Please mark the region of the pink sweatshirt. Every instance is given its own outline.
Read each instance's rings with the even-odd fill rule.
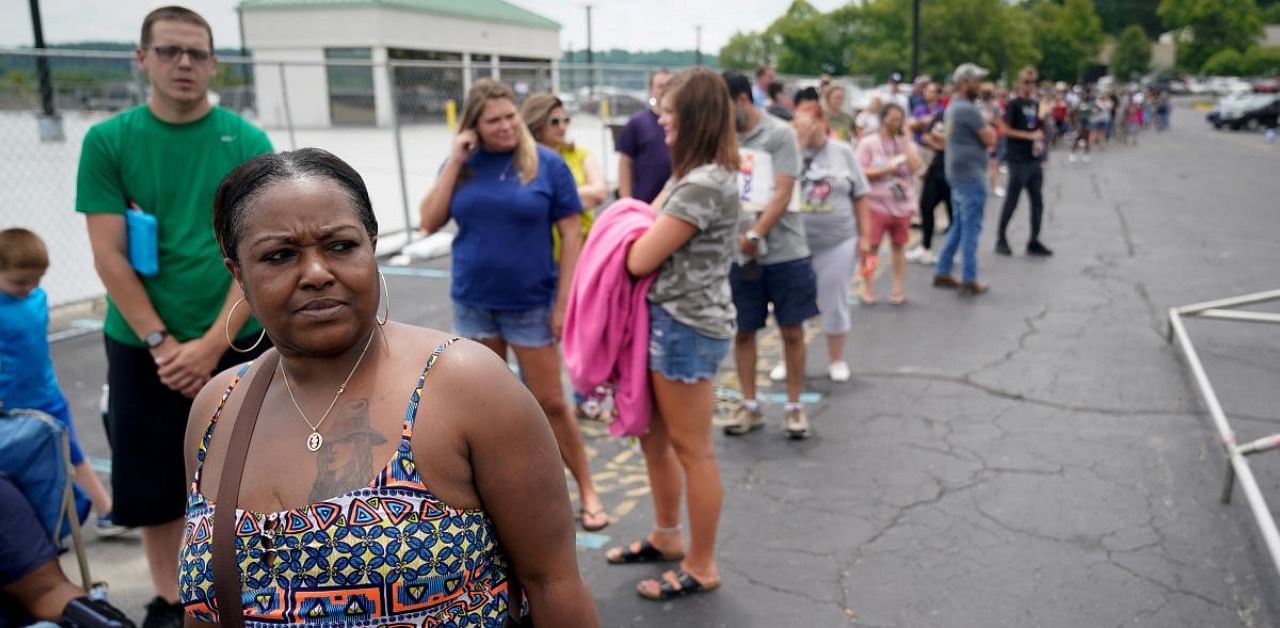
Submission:
[[[625,265],[629,248],[655,221],[655,211],[646,203],[633,199],[623,199],[614,203],[598,216],[578,260],[566,310],[563,337],[563,355],[572,385],[577,391],[590,391],[601,385],[613,387],[616,415],[609,428],[612,437],[639,436],[647,432],[652,405],[648,374],[649,317],[646,296],[656,274],[633,280]]]

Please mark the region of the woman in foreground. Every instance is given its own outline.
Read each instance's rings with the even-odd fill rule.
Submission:
[[[541,625],[594,626],[597,622],[590,593],[577,571],[572,518],[554,438],[536,401],[495,354],[478,344],[454,341],[444,332],[388,322],[390,304],[374,258],[377,224],[364,183],[350,166],[321,149],[302,150],[256,157],[227,175],[215,195],[214,225],[226,264],[278,351],[215,377],[196,397],[188,427],[187,458],[192,480],[180,558],[180,592],[189,625],[233,624],[219,613],[215,587],[241,585],[244,625],[435,624],[494,625],[507,616],[509,576],[519,576],[534,621]],[[256,421],[242,473],[238,504],[214,504],[231,433],[240,421]],[[213,573],[214,537],[214,508],[220,517],[236,513],[234,548],[241,584]],[[240,411],[248,384],[261,376],[270,382],[258,413]]]

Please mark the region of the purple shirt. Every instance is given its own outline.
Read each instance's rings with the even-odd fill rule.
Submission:
[[[930,123],[934,117],[943,112],[944,107],[940,101],[931,108],[927,103],[923,101],[915,107],[911,113],[912,119],[923,119]],[[922,133],[914,133],[914,141],[919,145],[924,145]]]
[[[632,197],[651,204],[661,191],[671,175],[670,151],[665,141],[665,132],[658,123],[658,115],[648,108],[635,114],[620,132],[616,150],[632,159]]]

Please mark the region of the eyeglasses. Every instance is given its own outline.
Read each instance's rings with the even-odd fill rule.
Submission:
[[[202,64],[208,62],[212,56],[212,52],[206,49],[190,48],[186,48],[178,46],[154,46],[151,49],[160,61],[166,63],[173,63],[179,61],[184,54],[188,56],[192,64]]]
[[[1020,82],[1023,84],[1031,84],[1033,85],[1037,83],[1037,79],[1032,78],[1034,79],[1022,79]]]
[[[549,118],[549,124],[554,127],[558,127],[563,126],[567,127],[570,123],[571,119],[568,115],[562,118],[558,117],[553,117]]]

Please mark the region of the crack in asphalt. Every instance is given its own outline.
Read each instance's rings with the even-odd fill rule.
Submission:
[[[977,382],[964,375],[954,375],[938,372],[933,372],[909,367],[890,371],[872,370],[855,370],[851,373],[856,377],[892,379],[912,379],[951,383],[973,388],[993,397],[1074,413],[1081,413],[1128,417],[1145,416],[1200,416],[1197,411],[1190,409],[1138,408],[1118,408],[1065,403],[1048,399],[1042,399],[998,388]]]

